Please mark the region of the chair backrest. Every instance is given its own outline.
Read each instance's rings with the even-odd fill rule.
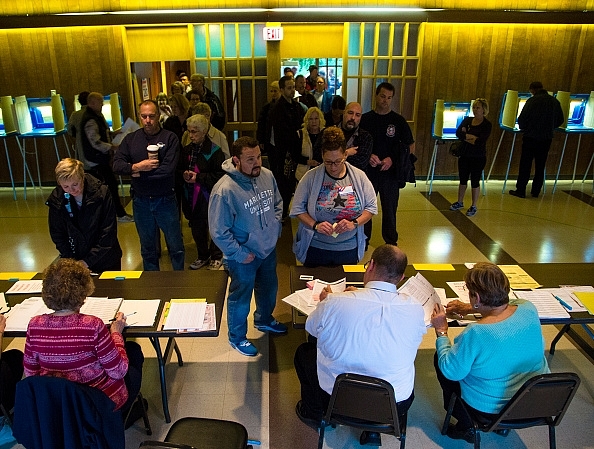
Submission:
[[[570,404],[580,383],[580,377],[574,373],[550,373],[536,376],[528,380],[501,411],[494,425],[502,421],[543,418],[550,418],[550,425],[558,425]]]
[[[115,403],[100,390],[61,378],[49,376],[30,376],[17,383],[13,433],[18,442],[29,449],[125,449],[124,425],[121,412],[114,411]]]
[[[397,410],[393,386],[388,381],[372,377],[350,373],[346,373],[338,376],[335,382],[325,419],[328,424],[334,422],[366,428],[365,424],[381,424],[389,426],[393,430],[383,433],[394,433],[399,435]]]

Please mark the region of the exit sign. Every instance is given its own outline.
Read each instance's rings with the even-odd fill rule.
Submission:
[[[265,27],[263,30],[263,39],[266,41],[278,41],[283,40],[283,28],[281,27]]]

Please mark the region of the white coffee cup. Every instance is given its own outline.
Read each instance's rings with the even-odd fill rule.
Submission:
[[[148,159],[158,159],[159,155],[158,153],[159,151],[159,146],[157,145],[148,145],[147,147],[148,155]]]

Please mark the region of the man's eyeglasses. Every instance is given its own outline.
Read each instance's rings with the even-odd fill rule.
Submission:
[[[335,161],[323,161],[324,165],[327,166],[339,166],[345,162],[345,158]]]
[[[372,259],[370,259],[370,260],[366,262],[363,266],[364,266],[364,267],[366,271]]]

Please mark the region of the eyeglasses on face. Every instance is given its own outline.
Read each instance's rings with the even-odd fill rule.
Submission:
[[[346,158],[342,158],[342,159],[334,161],[328,161],[324,160],[323,162],[325,166],[339,166],[344,163],[345,159]]]

